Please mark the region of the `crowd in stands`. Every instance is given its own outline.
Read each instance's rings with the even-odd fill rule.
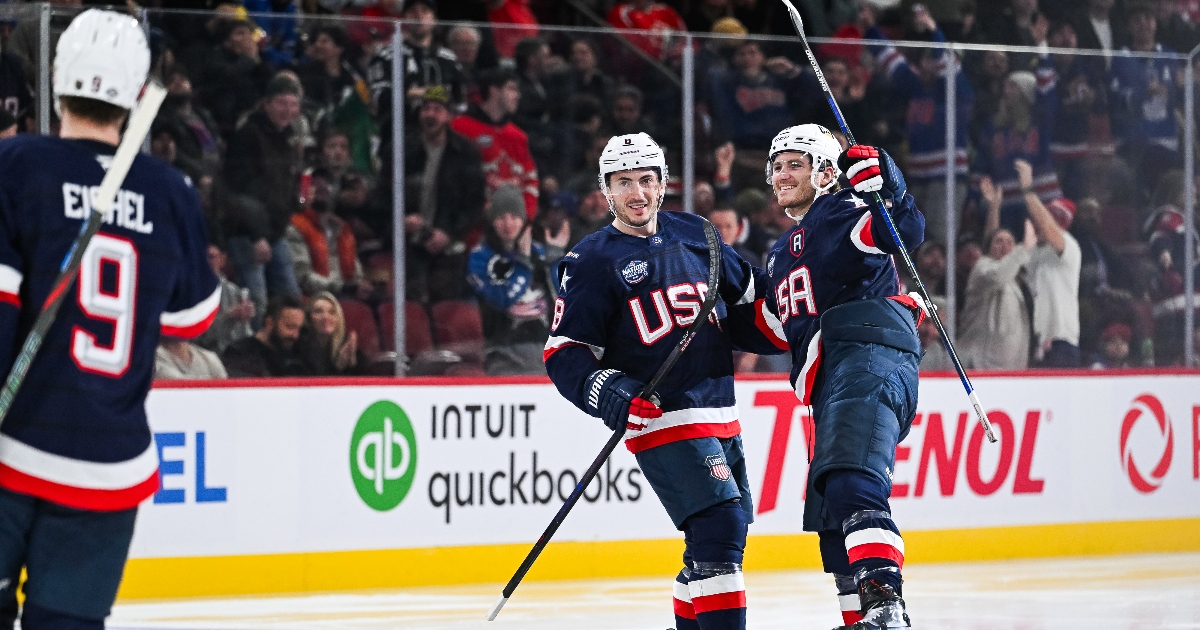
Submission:
[[[708,217],[737,252],[755,263],[792,222],[779,210],[762,175],[767,146],[777,130],[805,121],[838,128],[780,2],[769,0],[250,0],[190,0],[162,5],[208,12],[174,12],[148,6],[154,75],[170,92],[151,133],[150,150],[192,178],[208,216],[211,264],[222,280],[222,310],[212,330],[194,343],[164,338],[158,357],[160,378],[390,374],[395,308],[404,308],[410,374],[542,374],[541,351],[553,315],[555,263],[579,240],[609,223],[608,204],[596,183],[598,156],[610,135],[647,131],[666,148],[671,175],[664,211],[683,211],[683,52],[690,40],[695,61],[695,211]],[[927,221],[926,242],[913,257],[939,308],[947,309],[947,243],[955,244],[954,300],[960,353],[969,369],[1181,366],[1186,343],[1183,322],[1185,261],[1183,135],[1185,60],[1121,54],[1187,52],[1200,43],[1200,3],[1182,0],[932,0],[799,0],[810,35],[839,38],[815,47],[826,79],[859,143],[882,146],[897,159]],[[37,20],[18,3],[0,3],[0,135],[36,131]],[[405,295],[393,295],[393,163],[403,158]],[[923,370],[951,369],[934,328],[922,326]],[[786,358],[746,356],[737,361],[741,370],[787,371]],[[943,42],[1031,47],[1023,52],[944,50]],[[403,91],[394,91],[391,40],[400,27]],[[392,136],[403,128],[403,156],[392,155]],[[560,26],[609,26],[636,31],[570,30]],[[946,81],[952,81],[957,100],[948,112]],[[70,21],[55,14],[51,39]],[[956,120],[947,156],[947,119]],[[956,207],[945,207],[950,180]]]

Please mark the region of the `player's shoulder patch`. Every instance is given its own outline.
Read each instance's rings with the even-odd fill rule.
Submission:
[[[621,275],[628,284],[632,285],[640,283],[649,276],[649,270],[650,262],[641,260],[632,260],[623,267],[621,271]]]

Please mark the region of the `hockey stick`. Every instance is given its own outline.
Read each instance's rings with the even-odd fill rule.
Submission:
[[[624,437],[625,427],[615,431],[602,450],[580,479],[575,488],[504,588],[501,595],[487,615],[487,621],[493,621],[569,513],[601,467]],[[721,263],[721,246],[715,229],[711,223],[705,221],[704,228],[709,254],[708,288],[701,308],[693,324],[685,332],[683,336],[648,384],[639,392],[639,397],[648,399],[672,368],[706,321],[716,304]]]
[[[111,207],[166,95],[166,89],[151,81],[130,118],[129,123],[107,171],[92,200],[92,210],[63,261],[59,273],[39,314],[26,338],[0,393],[0,425],[5,418],[47,332],[53,323],[69,287],[77,275],[82,258],[91,239],[98,231],[106,213]]]
[[[997,440],[977,394],[964,369],[949,336],[946,331],[927,290],[910,256],[880,195],[877,191],[874,195],[874,202],[879,207],[887,228],[901,254],[902,258],[922,297],[928,306],[928,312],[938,331],[971,403],[979,421],[982,425],[990,442],[995,443]],[[782,0],[787,9],[793,24],[804,46],[804,50],[840,128],[851,145],[857,144],[852,133],[847,124],[809,44],[806,37],[801,16],[790,0]]]

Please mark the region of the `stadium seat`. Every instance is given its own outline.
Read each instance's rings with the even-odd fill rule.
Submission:
[[[405,334],[406,353],[411,357],[432,350],[434,346],[428,315],[421,304],[409,301],[405,305],[406,336]],[[390,302],[383,302],[378,308],[378,314],[381,326],[382,339],[381,344],[385,351],[394,351],[394,304]]]
[[[374,313],[368,305],[357,300],[343,297],[339,299],[344,314],[347,332],[353,331],[357,332],[359,350],[366,356],[372,357],[380,352],[380,336]]]
[[[483,353],[483,336],[481,316],[478,306],[473,301],[459,300],[448,300],[432,304],[431,312],[434,336],[439,348],[452,351],[462,356],[467,361],[481,361]]]

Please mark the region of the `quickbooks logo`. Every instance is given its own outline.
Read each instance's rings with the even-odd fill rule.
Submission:
[[[355,427],[350,444],[350,463],[351,475],[360,498],[370,507],[379,511],[388,511],[400,504],[409,492],[416,473],[417,447],[414,431],[407,415],[400,406],[390,401],[382,400],[369,406],[361,415]]]

